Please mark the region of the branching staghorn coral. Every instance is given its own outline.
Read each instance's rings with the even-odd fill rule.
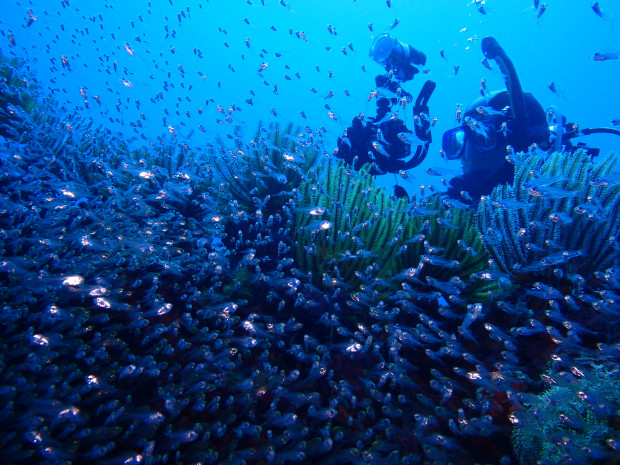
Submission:
[[[613,171],[618,159],[618,155],[610,154],[594,163],[583,150],[575,153],[555,153],[548,158],[535,153],[522,156],[515,174],[513,185],[499,186],[479,204],[476,217],[476,223],[482,234],[488,250],[497,265],[502,271],[517,274],[544,272],[549,269],[565,264],[570,264],[569,271],[589,274],[613,265],[618,253],[617,237],[620,230],[620,183]]]
[[[356,293],[360,285],[390,292],[401,287],[400,281],[408,279],[424,289],[434,288],[446,296],[464,294],[483,298],[485,291],[496,288],[496,284],[486,285],[477,280],[470,282],[470,275],[482,271],[487,265],[487,256],[472,221],[473,213],[455,208],[448,210],[442,205],[440,196],[433,196],[417,205],[408,205],[405,200],[392,197],[374,186],[374,178],[365,167],[358,173],[349,171],[342,162],[332,162],[317,169],[318,183],[306,182],[301,184],[294,212],[293,243],[296,261],[301,271],[312,274],[313,284],[346,283],[350,291]]]

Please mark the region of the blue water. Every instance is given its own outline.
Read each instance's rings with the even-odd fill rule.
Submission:
[[[460,302],[459,275],[471,289],[480,284],[469,273],[452,273],[448,262],[427,270],[436,252],[402,263],[421,242],[398,236],[385,238],[355,275],[346,260],[373,247],[362,226],[347,231],[369,243],[348,245],[329,256],[334,239],[308,220],[295,232],[291,219],[314,206],[302,200],[290,170],[283,184],[269,180],[250,194],[251,207],[232,200],[233,175],[250,166],[232,161],[233,148],[248,152],[259,128],[291,123],[318,144],[319,166],[333,159],[337,141],[357,114],[374,115],[375,105],[368,99],[383,68],[368,57],[373,38],[386,31],[426,54],[425,70],[403,86],[415,97],[427,78],[438,84],[429,104],[433,141],[424,163],[397,180],[410,194],[444,189],[438,178],[425,172],[435,166],[458,175],[460,164],[440,157],[442,133],[456,125],[455,112],[478,97],[482,78],[490,91],[505,88],[504,75],[482,65],[481,39],[494,36],[514,63],[523,89],[534,94],[545,108],[552,105],[582,128],[611,127],[620,119],[620,59],[593,60],[594,53],[620,54],[620,2],[601,0],[602,18],[587,0],[549,0],[543,13],[528,0],[488,0],[482,4],[463,0],[278,0],[28,1],[4,0],[0,12],[0,53],[25,60],[19,74],[38,83],[33,137],[1,138],[2,337],[0,346],[0,450],[8,463],[315,463],[328,464],[465,463],[536,463],[524,450],[540,445],[539,463],[616,463],[620,449],[618,422],[618,298],[618,165],[601,179],[544,180],[555,171],[542,167],[527,179],[549,194],[521,198],[490,229],[477,231],[490,250],[519,250],[518,227],[540,247],[528,263],[508,257],[508,271],[482,263],[475,273],[489,272],[500,287]],[[449,229],[460,217],[429,201],[413,205],[431,223],[403,233],[446,241],[446,257],[470,264],[463,224]],[[165,175],[148,182],[143,175],[159,149],[196,154],[190,185]],[[600,150],[599,160],[618,152],[619,137],[607,134],[576,139]],[[207,156],[220,150],[224,167],[219,188],[200,186],[200,176],[211,181],[216,165]],[[534,222],[534,211],[548,209],[545,226]],[[378,177],[376,185],[392,188],[394,175]],[[74,286],[64,280],[75,273],[86,280]],[[513,427],[524,431],[523,447],[513,436]],[[316,248],[295,249],[310,237]],[[273,142],[274,131],[259,134],[259,139]],[[375,226],[392,214],[367,218]],[[545,432],[545,447],[530,439]],[[129,151],[135,150],[147,161],[140,165]],[[365,197],[357,207],[378,208]],[[339,194],[325,187],[323,201]],[[589,269],[587,262],[604,264],[604,269]],[[318,186],[322,177],[305,172]],[[578,204],[591,215],[578,217]],[[548,388],[552,401],[539,400]],[[405,275],[416,267],[425,273]],[[592,433],[590,448],[582,439]],[[162,191],[173,199],[161,202]]]
[[[291,2],[286,9],[276,1],[252,1],[171,2],[111,2],[82,4],[6,2],[2,15],[2,30],[15,36],[18,46],[10,51],[31,61],[44,88],[56,89],[55,98],[69,106],[83,106],[79,88],[86,88],[91,107],[83,113],[130,137],[136,136],[127,125],[146,115],[141,132],[152,138],[165,132],[168,125],[174,126],[183,140],[197,146],[232,128],[218,125],[217,105],[241,108],[234,118],[251,136],[258,121],[283,120],[328,130],[327,147],[335,147],[335,141],[358,113],[374,114],[374,106],[366,101],[382,68],[369,59],[368,52],[372,39],[400,19],[392,35],[426,53],[428,76],[419,75],[403,87],[415,96],[426,77],[439,84],[430,102],[431,115],[439,120],[433,131],[434,140],[425,163],[410,174],[413,188],[438,181],[423,174],[428,167],[446,165],[439,155],[441,133],[455,125],[455,105],[466,106],[479,95],[480,80],[485,78],[490,91],[505,87],[501,73],[487,70],[481,64],[480,40],[486,36],[496,37],[514,63],[524,90],[533,93],[545,108],[554,104],[571,120],[585,128],[606,126],[619,117],[617,91],[620,60],[598,62],[591,59],[595,52],[618,52],[619,5],[614,2],[599,2],[605,17],[598,17],[586,1],[548,2],[548,9],[538,18],[531,1],[509,2],[489,1],[484,4],[485,16],[467,1],[410,2],[394,0],[389,9],[384,2],[355,1],[333,2]],[[616,143],[613,136],[591,136],[585,141],[607,153]],[[63,55],[71,58],[71,72],[62,69],[59,59]],[[30,7],[38,20],[31,27],[25,27]],[[329,118],[325,103],[333,109],[338,121]],[[154,104],[149,100],[163,90],[163,98]],[[120,72],[107,73],[116,60]],[[134,85],[130,89],[121,83],[123,76]],[[161,124],[165,108],[169,111],[166,125]],[[92,95],[100,95],[101,107],[94,103]],[[558,91],[555,95],[547,85],[553,81]],[[257,73],[262,63],[269,64],[264,73]],[[202,51],[202,59],[194,55],[195,47]],[[337,35],[328,33],[327,25],[333,26]],[[304,32],[306,40],[298,39],[296,32]],[[135,53],[135,57],[126,52],[126,43]],[[333,90],[335,96],[325,101],[324,97]],[[114,108],[120,98],[122,113]],[[454,77],[454,65],[459,65],[458,75]],[[449,167],[459,170],[457,160]],[[179,23],[179,12],[187,13]],[[201,124],[208,134],[198,132]],[[251,97],[253,105],[244,103]]]

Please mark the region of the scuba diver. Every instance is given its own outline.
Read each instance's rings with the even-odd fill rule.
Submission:
[[[418,66],[424,66],[426,62],[425,54],[387,34],[382,34],[374,40],[369,52],[372,59],[384,66],[386,73],[375,77],[376,86],[368,100],[375,99],[377,108],[375,117],[366,118],[362,113],[354,118],[352,124],[338,140],[336,155],[358,170],[366,163],[373,164],[370,173],[374,175],[400,172],[417,167],[425,159],[431,140],[428,101],[435,87],[435,82],[426,81],[416,100],[413,111],[415,125],[413,131],[408,129],[400,115],[404,112],[407,104],[413,102],[413,97],[401,87],[402,83],[413,79],[419,71]],[[395,195],[404,197],[408,196],[402,187],[395,185]]]
[[[555,107],[550,107],[545,111],[532,94],[523,92],[513,64],[497,41],[491,37],[487,37],[482,40],[482,51],[486,58],[495,60],[505,77],[507,90],[494,92],[478,99],[471,104],[462,115],[460,126],[445,132],[442,139],[443,154],[448,160],[461,159],[463,174],[452,179],[446,195],[473,204],[483,195],[490,194],[494,187],[504,183],[512,183],[514,174],[514,164],[509,162],[514,152],[526,152],[533,149],[554,152],[564,150],[571,151],[581,148],[586,150],[589,155],[594,156],[598,155],[600,149],[587,147],[584,143],[572,144],[571,138],[594,133],[610,133],[620,135],[620,131],[611,128],[579,129],[563,117]]]

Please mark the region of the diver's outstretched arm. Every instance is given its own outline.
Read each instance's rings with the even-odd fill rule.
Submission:
[[[431,129],[431,120],[429,111],[428,102],[436,86],[434,81],[427,80],[423,86],[416,100],[413,110],[415,125],[414,129],[416,136],[419,140],[424,141],[424,145],[418,145],[413,155],[408,159],[399,164],[399,169],[404,170],[408,170],[419,166],[424,160],[428,152],[430,143],[432,142]]]

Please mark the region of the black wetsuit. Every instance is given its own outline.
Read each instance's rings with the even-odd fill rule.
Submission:
[[[372,163],[371,174],[397,173],[402,170],[412,169],[419,165],[425,158],[431,139],[427,102],[436,84],[431,81],[427,81],[418,97],[413,112],[419,118],[415,128],[415,137],[425,142],[423,145],[412,145],[402,140],[397,136],[401,133],[414,134],[405,124],[403,120],[394,116],[390,118],[390,111],[393,116],[396,112],[391,109],[399,103],[397,98],[380,97],[377,101],[377,113],[375,117],[364,121],[359,117],[355,117],[345,136],[338,138],[338,156],[359,170],[364,164]],[[413,100],[411,95],[399,88],[399,83],[382,75],[375,78],[379,93],[383,87],[394,94],[398,93],[409,102]]]
[[[495,187],[502,184],[512,184],[514,176],[514,165],[506,162],[502,166],[501,170],[490,175],[483,170],[479,171],[473,171],[466,174],[455,177],[449,181],[450,186],[447,191],[449,197],[469,203],[466,198],[460,193],[463,191],[467,192],[471,198],[477,201],[481,196],[490,194]]]

